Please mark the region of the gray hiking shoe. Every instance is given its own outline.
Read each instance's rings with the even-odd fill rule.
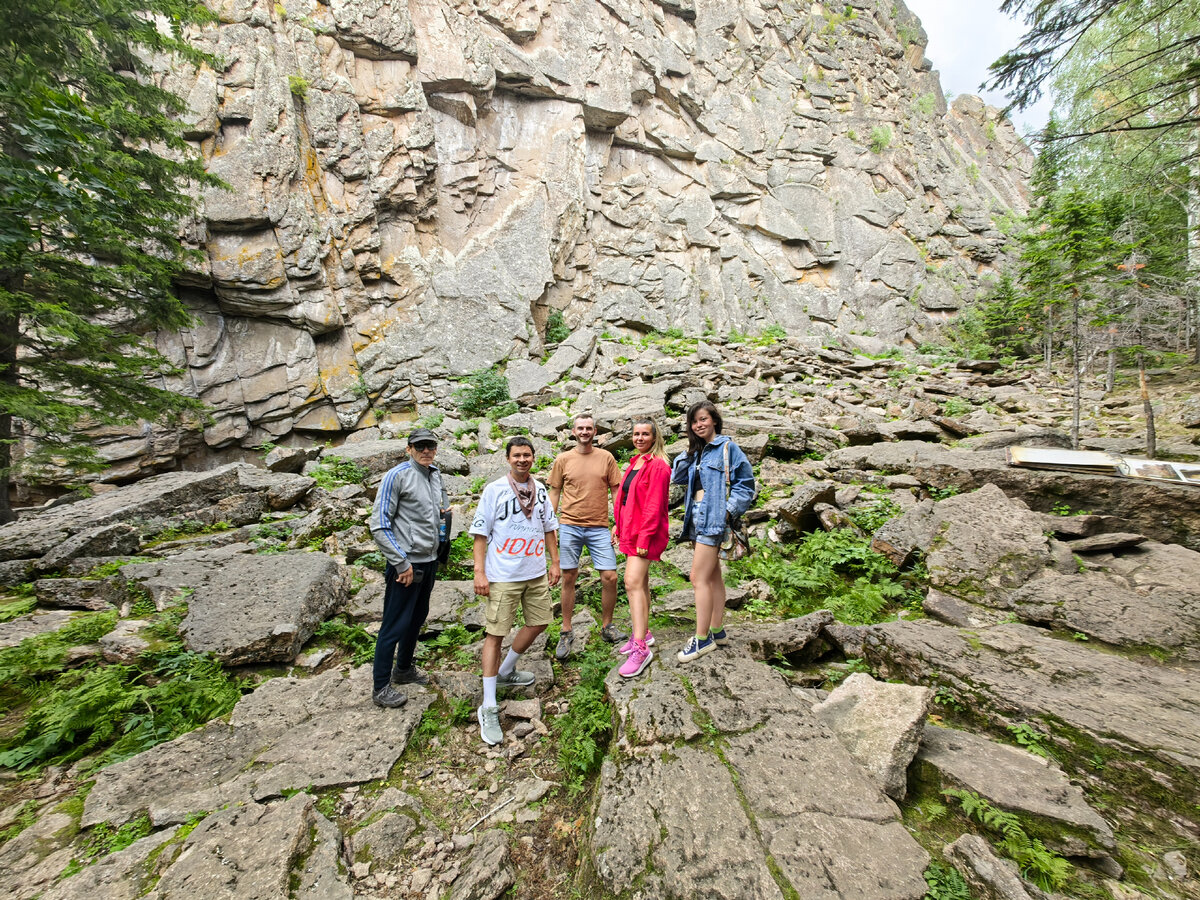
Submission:
[[[477,716],[480,726],[481,739],[486,743],[493,746],[499,744],[503,741],[503,734],[499,722],[499,708],[495,706],[486,707],[481,705],[477,711]]]
[[[561,631],[555,652],[555,657],[560,661],[565,660],[571,656],[575,637],[572,630]]]
[[[621,631],[613,622],[601,628],[601,635],[604,640],[609,643],[621,643],[629,638],[629,634]]]
[[[425,671],[414,665],[407,668],[394,668],[391,677],[391,682],[398,685],[411,684],[428,685],[430,682],[430,677]]]
[[[402,706],[406,703],[407,699],[406,695],[390,684],[376,691],[372,695],[372,700],[375,705],[384,708],[397,708]]]
[[[525,687],[533,684],[535,680],[535,676],[532,672],[515,669],[506,675],[498,673],[496,684],[497,688]]]

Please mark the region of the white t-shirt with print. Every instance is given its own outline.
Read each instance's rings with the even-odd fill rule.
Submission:
[[[530,580],[546,574],[545,533],[558,530],[559,525],[545,487],[538,482],[532,518],[527,518],[520,508],[518,498],[508,483],[506,476],[485,486],[469,532],[473,535],[482,535],[488,539],[485,572],[488,582],[513,582]]]

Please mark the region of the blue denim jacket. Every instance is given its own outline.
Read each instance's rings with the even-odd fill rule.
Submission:
[[[726,515],[740,516],[749,509],[755,495],[755,482],[751,464],[742,450],[727,435],[718,435],[701,450],[699,465],[695,465],[686,453],[675,458],[672,473],[672,483],[687,484],[687,503],[685,507],[683,533],[687,535],[693,525],[695,535],[716,536],[722,534],[726,527]],[[723,446],[726,442],[730,445],[729,456],[730,484],[727,497],[726,492]],[[698,488],[703,488],[704,496],[698,505],[693,497]]]

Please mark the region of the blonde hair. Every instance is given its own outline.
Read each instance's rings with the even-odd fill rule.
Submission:
[[[669,462],[665,450],[665,444],[661,429],[653,419],[649,417],[640,417],[633,420],[632,426],[643,425],[649,425],[652,433],[652,444],[647,456],[659,459],[665,462]]]

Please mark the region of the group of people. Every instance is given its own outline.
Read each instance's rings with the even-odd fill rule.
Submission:
[[[655,639],[649,628],[649,568],[669,546],[668,497],[671,483],[685,485],[682,539],[694,547],[691,575],[696,607],[696,630],[675,657],[687,663],[728,642],[724,624],[726,594],[721,569],[721,547],[729,540],[731,524],[752,505],[755,489],[752,467],[743,451],[722,430],[722,416],[709,400],[691,405],[686,416],[687,450],[669,463],[660,426],[650,417],[635,419],[632,434],[634,452],[623,474],[613,454],[594,445],[597,426],[589,414],[575,416],[572,429],[576,446],[556,457],[546,486],[531,474],[536,452],[529,438],[517,435],[506,443],[507,474],[486,485],[472,521],[475,594],[486,599],[485,639],[482,652],[483,698],[477,712],[482,739],[491,746],[502,742],[497,690],[533,684],[534,674],[516,667],[521,657],[554,618],[550,588],[561,583],[561,628],[554,655],[565,661],[574,650],[573,620],[580,560],[585,547],[601,579],[601,636],[625,656],[618,673],[627,679],[641,674],[653,659]],[[386,473],[376,498],[369,527],[387,562],[384,609],[374,657],[372,702],[384,708],[405,704],[404,684],[428,684],[429,676],[413,663],[417,640],[428,611],[440,542],[450,536],[438,532],[449,500],[435,461],[437,438],[431,431],[419,427],[408,437],[408,459]],[[617,550],[626,557],[624,580],[630,609],[631,633],[622,632],[613,621],[617,600]],[[502,644],[521,609],[524,622],[501,661]]]

